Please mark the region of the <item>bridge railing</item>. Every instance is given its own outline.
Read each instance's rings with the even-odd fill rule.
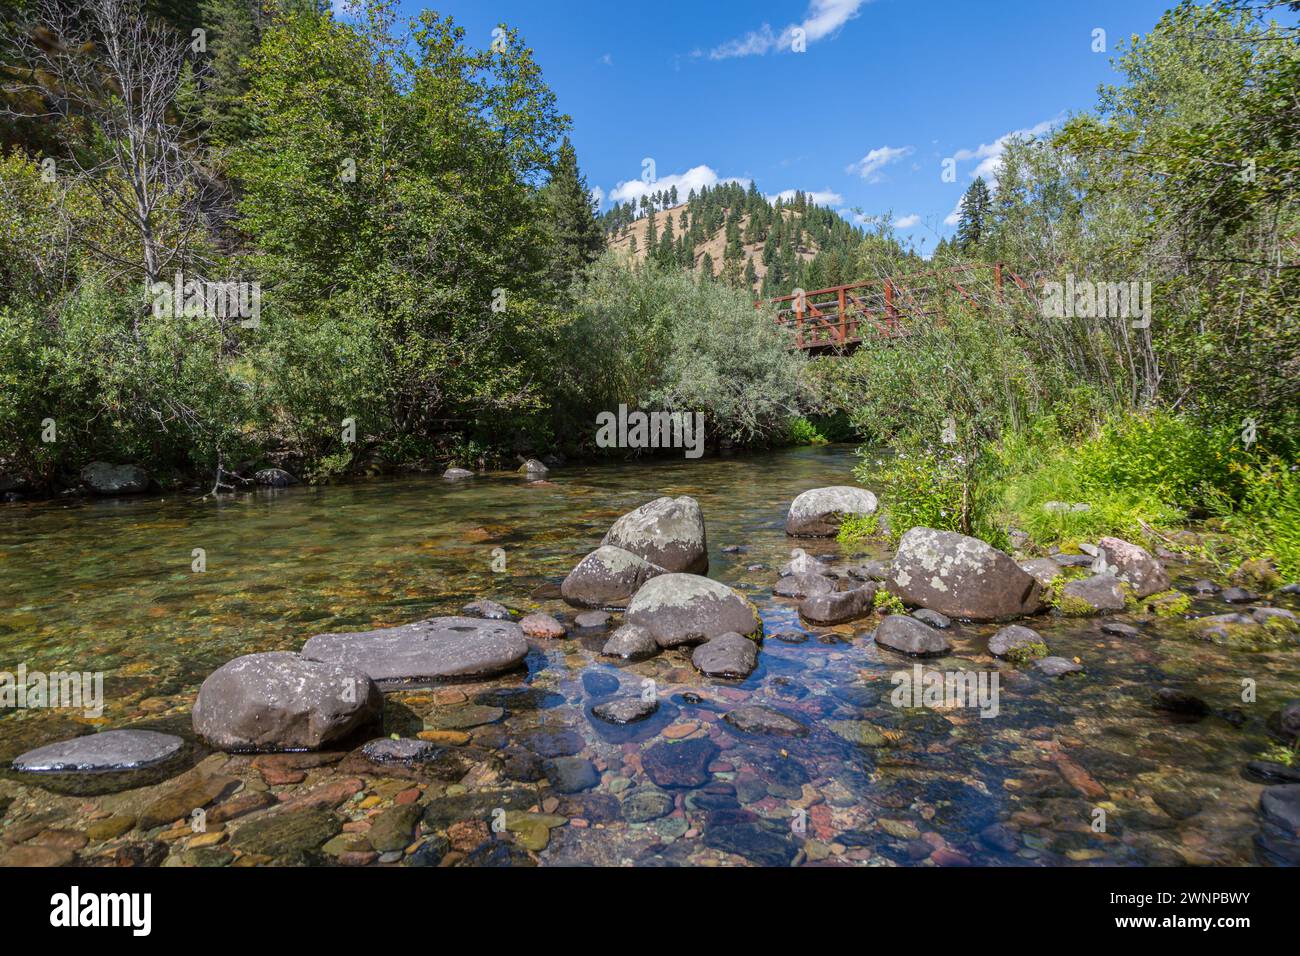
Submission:
[[[907,336],[917,324],[937,314],[937,295],[954,291],[976,306],[990,292],[998,303],[1003,299],[1005,283],[1010,283],[1024,292],[1031,292],[1027,283],[1001,263],[972,263],[898,277],[871,280],[792,294],[756,302],[757,309],[767,302],[777,307],[777,323],[790,331],[796,347],[802,349],[832,348],[839,349],[854,346],[868,338],[893,338]]]

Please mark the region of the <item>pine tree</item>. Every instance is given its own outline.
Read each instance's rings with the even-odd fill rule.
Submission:
[[[566,286],[578,272],[599,256],[604,247],[604,240],[587,184],[578,166],[574,148],[566,136],[559,150],[555,167],[543,193],[552,245],[552,280],[559,286]]]
[[[962,197],[956,240],[958,248],[965,254],[971,254],[978,246],[985,234],[990,215],[991,201],[989,191],[982,177],[977,177]]]

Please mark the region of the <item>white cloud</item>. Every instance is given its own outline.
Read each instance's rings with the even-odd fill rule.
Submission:
[[[605,198],[605,191],[599,186],[595,186],[590,191],[590,197],[593,202],[598,208],[603,205]]]
[[[959,149],[951,157],[960,162],[978,159],[979,163],[968,175],[973,178],[982,176],[991,187],[997,183],[997,174],[1006,145],[1011,139],[1019,137],[1026,138],[1043,136],[1062,120],[1059,116],[1053,119],[1040,122],[1031,127],[1011,131],[995,139],[992,143],[982,144],[973,149]]]
[[[843,197],[839,194],[829,190],[821,191],[810,191],[804,190],[805,196],[816,205],[829,207],[843,205]],[[775,203],[779,198],[787,202],[795,198],[796,189],[788,189],[776,194],[765,197],[769,203]]]
[[[860,160],[846,167],[846,173],[856,173],[872,184],[881,180],[880,172],[885,166],[909,155],[914,151],[912,146],[898,147],[890,147],[886,145],[871,150]]]
[[[961,199],[959,198],[953,209],[943,220],[944,224],[951,227],[955,226],[959,223],[961,210]]]
[[[738,183],[747,187],[751,181],[747,178],[735,177],[722,178],[708,165],[698,165],[682,173],[658,177],[656,181],[648,183],[640,179],[636,179],[620,182],[607,194],[611,202],[639,201],[641,195],[648,195],[677,187],[680,201],[684,202],[692,189],[697,192],[705,186],[712,187],[725,183]]]
[[[795,30],[802,30],[806,41],[812,43],[834,33],[847,22],[857,16],[860,8],[870,0],[812,0],[802,22],[788,25],[778,33],[767,23],[739,38],[731,40],[711,50],[707,56],[715,60],[754,55],[764,55],[770,52],[790,50]]]
[[[898,219],[893,223],[897,228],[904,229],[909,229],[920,223],[920,217],[918,214],[909,214]]]

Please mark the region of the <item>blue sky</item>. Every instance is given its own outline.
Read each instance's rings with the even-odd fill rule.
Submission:
[[[457,19],[473,46],[490,45],[493,27],[502,21],[519,30],[536,55],[562,110],[573,116],[572,138],[587,181],[605,197],[634,198],[642,188],[642,160],[652,158],[660,189],[675,182],[683,196],[691,185],[728,179],[753,180],[767,196],[799,188],[851,216],[893,213],[900,237],[927,255],[941,236],[951,235],[955,204],[976,173],[995,174],[1000,139],[1017,130],[1039,130],[1094,105],[1098,85],[1117,79],[1109,60],[1131,34],[1147,32],[1174,0],[992,0],[667,0],[653,4],[612,0],[441,0],[432,7]],[[943,159],[956,160],[956,182],[942,181]],[[1093,52],[1095,30],[1104,30],[1106,52]],[[406,0],[402,10],[413,14],[429,4]]]

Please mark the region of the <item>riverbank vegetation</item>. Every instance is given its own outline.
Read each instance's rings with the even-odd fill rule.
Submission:
[[[1037,546],[1065,545],[1106,533],[1155,540],[1190,517],[1232,534],[1231,558],[1268,557],[1292,579],[1300,574],[1300,480],[1296,463],[1300,429],[1300,277],[1295,260],[1300,212],[1300,54],[1295,30],[1264,24],[1252,3],[1180,4],[1117,59],[1125,82],[1102,90],[1096,112],[1070,118],[1046,138],[1009,141],[990,201],[964,204],[962,240],[939,251],[936,267],[977,260],[1013,263],[1028,287],[1022,292],[973,286],[938,303],[939,319],[902,341],[866,346],[836,369],[839,391],[854,396],[853,419],[874,441],[862,474],[879,482],[877,443],[888,444],[895,456],[885,463],[886,505],[896,534],[916,523],[973,533],[1001,545],[1024,533]],[[1049,307],[1041,291],[1050,283],[1116,283],[1135,292],[1126,311],[1090,309],[1081,291],[1078,309]]]
[[[5,116],[0,121],[0,373],[7,399],[0,411],[0,470],[7,482],[43,492],[76,485],[79,470],[92,459],[139,462],[164,484],[278,464],[314,481],[375,469],[514,463],[525,454],[597,454],[595,415],[619,405],[704,413],[709,446],[759,447],[789,441],[802,406],[801,355],[789,353],[772,319],[737,282],[696,279],[670,261],[633,262],[612,254],[567,133],[569,126],[522,38],[504,27],[485,50],[472,47],[452,20],[429,11],[404,23],[391,2],[375,0],[344,21],[313,0],[209,0],[153,6],[130,0],[24,0],[5,22],[0,42]],[[256,313],[215,310],[202,292],[174,310],[158,289],[236,284]],[[724,191],[698,198],[702,214],[731,221]],[[844,241],[852,229],[830,230],[800,197],[803,220]],[[190,38],[195,26],[207,30],[201,50]],[[127,102],[110,91],[143,89]]]

